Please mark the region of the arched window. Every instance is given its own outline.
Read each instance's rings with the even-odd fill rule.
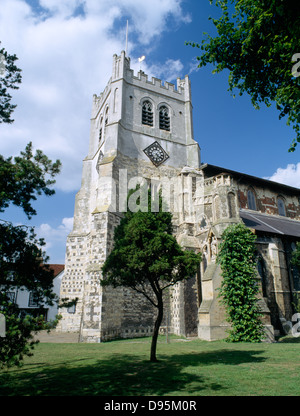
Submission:
[[[278,210],[278,214],[281,216],[286,216],[285,203],[283,198],[281,197],[279,197],[277,201]]]
[[[257,210],[256,204],[256,200],[255,195],[253,190],[249,189],[247,193],[248,209],[253,210]]]
[[[100,120],[99,135],[99,143],[101,142],[103,134],[102,135],[103,131],[103,126],[102,128],[103,124],[103,117],[101,116]]]
[[[114,92],[114,99],[113,112],[116,113],[118,108],[119,95],[118,88],[116,88]]]
[[[153,126],[153,114],[152,105],[150,101],[147,100],[143,102],[142,107],[142,124],[150,126]]]
[[[161,106],[159,110],[159,128],[163,130],[170,131],[170,122],[169,111],[167,107],[165,106]]]
[[[108,115],[109,109],[107,106],[105,113],[105,126],[107,126],[108,122]]]

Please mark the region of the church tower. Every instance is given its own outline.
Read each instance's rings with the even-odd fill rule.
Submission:
[[[130,66],[130,59],[123,50],[120,56],[113,55],[112,75],[106,87],[100,96],[94,95],[93,100],[88,154],[83,162],[82,179],[81,188],[76,196],[73,229],[67,240],[65,273],[61,286],[61,298],[78,299],[75,308],[61,308],[62,318],[57,329],[61,331],[79,332],[81,341],[98,342],[119,337],[128,337],[150,335],[153,328],[153,312],[148,301],[129,290],[100,287],[101,267],[112,248],[114,230],[126,208],[126,198],[129,190],[141,181],[178,184],[174,187],[170,187],[170,208],[174,210],[174,230],[181,245],[186,248],[197,250],[197,245],[193,236],[194,213],[189,210],[190,199],[195,197],[193,193],[196,181],[201,177],[200,164],[200,149],[193,136],[192,106],[190,82],[188,76],[183,79],[178,78],[176,86],[153,77],[150,81],[142,70],[136,76]],[[180,285],[174,289],[173,304],[171,308],[173,332],[180,333],[186,332],[187,323],[183,289]],[[195,291],[196,283],[194,279],[189,290]]]

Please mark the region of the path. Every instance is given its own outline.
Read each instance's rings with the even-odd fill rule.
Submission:
[[[47,331],[41,331],[36,334],[34,338],[39,340],[42,343],[72,343],[78,343],[79,335],[78,333],[61,333],[55,331],[55,330],[51,330],[49,334]]]

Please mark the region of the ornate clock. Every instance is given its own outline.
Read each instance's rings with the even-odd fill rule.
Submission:
[[[153,143],[145,149],[144,148],[144,153],[148,156],[151,161],[155,166],[159,166],[161,164],[170,157],[168,155],[165,151],[156,140],[154,143]]]

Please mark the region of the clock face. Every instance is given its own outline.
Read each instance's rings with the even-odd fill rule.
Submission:
[[[168,154],[167,154],[157,141],[153,143],[145,149],[144,150],[145,153],[149,158],[155,166],[157,166],[164,162],[165,160],[169,158]]]
[[[153,147],[153,148],[149,150],[149,156],[151,156],[151,158],[157,162],[163,161],[164,155],[162,151],[162,150],[157,147]]]

